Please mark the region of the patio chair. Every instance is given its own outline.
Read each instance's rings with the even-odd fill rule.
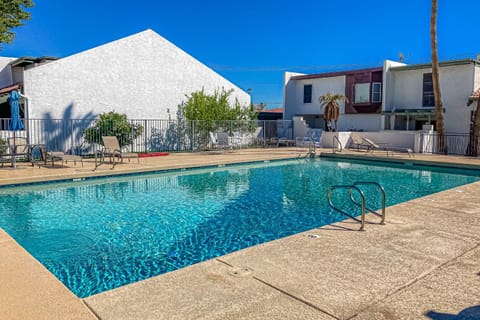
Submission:
[[[214,132],[209,132],[211,142],[213,147],[216,148],[224,150],[228,148],[228,149],[233,150],[233,146],[229,137],[227,133],[225,132],[220,132],[212,133]]]
[[[116,163],[115,161],[115,157],[119,158],[121,163],[123,163],[123,159],[125,158],[129,159],[129,163],[131,158],[136,158],[139,164],[139,158],[137,153],[127,152],[123,152],[119,144],[118,140],[116,136],[102,136],[102,139],[104,148],[102,151],[102,158],[109,155],[111,162],[113,159],[113,166],[114,168]]]
[[[10,154],[18,156],[19,155],[28,156],[29,152],[29,147],[27,143],[27,139],[23,137],[11,137],[7,139],[7,142],[10,150]]]
[[[324,130],[318,129],[308,129],[304,137],[297,137],[295,140],[295,145],[298,147],[307,147],[320,148],[322,147],[321,138],[323,131]]]
[[[4,162],[9,161],[11,160],[5,157],[8,156],[8,149],[9,147],[6,141],[0,138],[0,161],[2,168],[4,164]]]

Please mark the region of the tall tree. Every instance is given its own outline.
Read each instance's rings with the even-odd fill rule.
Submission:
[[[186,96],[187,100],[178,106],[178,117],[192,122],[195,127],[195,139],[200,145],[209,143],[209,133],[217,131],[242,131],[246,129],[251,132],[255,131],[256,124],[253,120],[257,118],[257,114],[252,103],[250,106],[241,106],[237,99],[231,101],[230,97],[234,90],[227,90],[223,89],[217,90],[211,95],[205,93],[204,89],[192,93]]]
[[[439,75],[438,47],[437,42],[437,22],[438,0],[432,0],[430,27],[431,48],[432,64],[432,78],[434,94],[436,117],[436,129],[438,136],[438,153],[444,153],[447,151],[446,149],[444,125],[443,103],[442,103],[440,86]]]
[[[11,29],[24,25],[24,21],[29,20],[30,18],[30,13],[25,10],[34,6],[33,0],[0,0],[0,49],[2,49],[1,43],[12,43],[15,37],[14,33]]]

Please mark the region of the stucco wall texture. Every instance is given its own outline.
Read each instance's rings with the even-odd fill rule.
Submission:
[[[9,63],[14,60],[16,59],[14,58],[4,57],[0,57],[0,87],[3,87],[8,86],[12,84],[12,78]]]
[[[456,133],[465,134],[469,132],[470,118],[470,114],[471,108],[467,107],[467,100],[469,96],[473,91],[474,81],[474,64],[466,64],[465,65],[445,66],[440,68],[440,84],[443,106],[445,110],[445,131],[448,133]],[[424,69],[397,71],[393,71],[395,82],[390,88],[393,93],[393,98],[392,105],[385,108],[390,111],[394,108],[422,108],[423,90],[423,74],[432,72],[430,67]]]
[[[232,95],[233,101],[236,97],[242,105],[248,105],[251,99],[247,93],[153,31],[148,30],[49,63],[25,70],[24,79],[25,93],[29,98],[28,114],[30,119],[79,119],[96,117],[100,113],[114,111],[125,114],[131,119],[175,119],[177,107],[182,101],[186,100],[185,96],[203,88],[209,95],[217,89],[235,89]],[[169,108],[170,114],[166,113]]]

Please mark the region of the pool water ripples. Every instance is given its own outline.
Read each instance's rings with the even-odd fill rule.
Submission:
[[[374,181],[383,184],[387,194],[387,206],[479,180],[477,172],[425,170],[408,167],[398,167],[326,160],[296,160],[246,165],[208,170],[195,170],[169,173],[143,174],[97,180],[0,188],[0,226],[42,263],[79,297],[84,297],[187,266],[251,246],[346,219],[329,208],[326,197],[328,187],[339,184],[351,184],[356,181]],[[352,205],[345,193],[335,193],[332,199],[347,211],[359,214],[359,209]],[[380,198],[365,187],[369,207],[380,208]]]

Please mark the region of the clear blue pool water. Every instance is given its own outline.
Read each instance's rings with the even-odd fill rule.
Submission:
[[[387,194],[387,206],[479,180],[479,172],[458,170],[440,171],[431,168],[401,167],[324,160],[295,160],[190,171],[103,178],[83,181],[54,183],[0,188],[0,226],[42,263],[79,297],[84,297],[229,253],[243,248],[290,235],[344,219],[342,215],[333,212],[328,206],[326,198],[327,188],[337,184],[349,184],[355,181],[376,181],[383,185]],[[370,207],[379,207],[379,199],[365,189]],[[347,206],[348,201],[337,198],[335,202],[344,204],[347,211],[359,210]]]

